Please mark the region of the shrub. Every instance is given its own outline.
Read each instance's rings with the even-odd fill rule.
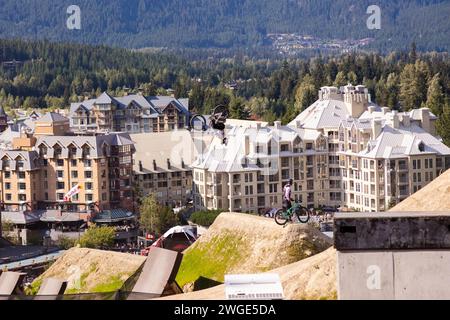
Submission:
[[[202,211],[199,211],[195,212],[191,215],[190,220],[194,223],[203,226],[208,226],[212,225],[219,214],[223,212],[223,210],[206,210]]]
[[[99,249],[106,247],[111,247],[114,243],[115,236],[116,232],[114,227],[102,226],[101,227],[93,226],[86,231],[80,239],[79,243],[81,247]]]
[[[63,235],[61,236],[60,236],[56,242],[56,245],[62,249],[66,250],[75,246],[76,242],[76,239],[73,239],[69,237]]]

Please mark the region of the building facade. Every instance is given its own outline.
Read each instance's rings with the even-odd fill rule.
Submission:
[[[121,97],[112,97],[105,92],[97,98],[84,101],[80,103],[72,103],[70,109],[70,125],[73,131],[78,132],[94,131],[95,132],[124,132],[133,133],[156,132],[164,132],[186,127],[189,122],[189,116],[188,99],[176,99],[172,97],[162,96],[157,96],[145,97],[139,94],[132,95],[128,95]]]
[[[0,179],[0,197],[3,209],[7,211],[31,211],[36,210],[59,209],[70,212],[82,212],[88,215],[105,210],[120,208],[133,212],[133,174],[132,170],[133,162],[134,145],[127,133],[115,133],[92,136],[82,136],[66,135],[69,130],[69,120],[59,115],[53,114],[47,114],[36,122],[35,133],[22,132],[21,136],[13,139],[13,149],[0,151],[1,162]],[[69,201],[65,201],[64,196],[75,185],[80,185],[80,192]]]
[[[179,206],[183,206],[192,199],[192,170],[191,165],[198,155],[206,149],[208,144],[212,137],[202,132],[190,132],[186,130],[177,130],[170,132],[133,134],[132,133],[131,138],[135,144],[136,150],[134,157],[134,180],[137,193],[141,196],[154,195],[160,204],[174,207]]]
[[[428,183],[444,170],[450,167],[450,150],[435,135],[434,122],[437,118],[427,109],[419,109],[400,114],[372,103],[367,89],[363,86],[348,85],[342,88],[324,87],[319,91],[319,99],[299,115],[288,126],[283,126],[278,122],[272,127],[257,126],[253,128],[236,127],[228,133],[228,145],[224,146],[217,140],[209,148],[193,165],[193,185],[194,203],[197,208],[224,209],[231,211],[256,212],[264,208],[281,206],[282,188],[291,177],[294,181],[293,197],[309,207],[325,206],[346,207],[354,210],[375,211],[387,210],[390,204],[400,201]]]

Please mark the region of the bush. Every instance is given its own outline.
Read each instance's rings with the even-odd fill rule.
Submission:
[[[62,249],[66,250],[71,248],[75,246],[76,243],[76,239],[73,239],[69,237],[62,235],[64,236],[60,236],[56,242],[56,245]]]
[[[106,247],[107,248],[113,246],[116,232],[114,227],[102,226],[101,227],[93,226],[86,231],[80,239],[79,243],[81,247],[99,249]]]
[[[194,223],[203,226],[208,226],[212,225],[219,214],[223,212],[223,210],[206,210],[202,211],[199,211],[195,212],[191,215],[190,220]]]

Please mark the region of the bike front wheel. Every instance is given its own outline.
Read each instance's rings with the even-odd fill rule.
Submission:
[[[275,222],[279,225],[284,225],[290,220],[284,216],[286,215],[282,209],[278,209],[280,210],[277,210],[274,216],[274,218]]]
[[[303,207],[300,211],[296,212],[297,217],[299,221],[299,222],[303,223],[307,223],[309,221],[310,217],[310,213],[308,209],[304,208]]]

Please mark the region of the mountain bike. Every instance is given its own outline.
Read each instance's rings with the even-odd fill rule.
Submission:
[[[275,222],[279,225],[284,225],[288,222],[292,221],[292,218],[295,216],[299,222],[303,223],[307,223],[309,221],[310,215],[310,211],[308,208],[304,207],[298,202],[296,200],[292,206],[292,207],[287,210],[282,209],[278,209],[274,217]]]

